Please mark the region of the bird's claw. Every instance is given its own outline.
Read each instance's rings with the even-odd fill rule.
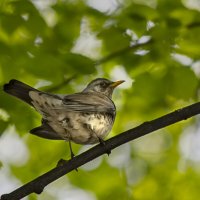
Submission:
[[[103,146],[105,147],[105,141],[101,138],[99,136],[98,140],[99,138],[99,143]],[[106,149],[106,154],[109,156],[111,154],[111,150],[110,149]]]
[[[72,151],[71,154],[71,161],[75,156],[75,155]]]

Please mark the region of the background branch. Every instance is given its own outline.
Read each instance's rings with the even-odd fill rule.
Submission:
[[[126,131],[106,141],[105,142],[105,146],[97,145],[83,153],[70,160],[66,163],[61,166],[56,167],[44,174],[26,184],[12,192],[8,194],[1,195],[1,200],[17,200],[22,198],[32,193],[40,194],[46,186],[64,175],[90,161],[102,155],[108,151],[114,149],[119,146],[130,141],[145,135],[154,131],[165,127],[180,121],[191,117],[200,113],[200,104],[199,102],[183,108],[170,113],[161,117],[148,122],[146,122],[132,129]]]
[[[71,77],[67,78],[64,77],[64,79],[60,84],[52,86],[46,89],[43,90],[46,92],[54,92],[62,88],[63,87],[64,87],[68,84],[74,79],[78,76],[76,75],[72,75]]]
[[[137,49],[137,48],[146,46],[152,43],[153,43],[153,39],[149,39],[149,40],[143,43],[142,43],[138,41],[136,41],[136,43],[132,45],[128,46],[117,51],[113,52],[110,54],[96,61],[96,65],[99,65],[113,59],[114,58],[119,57],[117,56],[122,56],[126,53],[132,50]]]
[[[144,47],[152,43],[153,41],[153,39],[149,39],[148,41],[141,43],[143,42],[136,41],[135,44],[128,46],[111,53],[100,59],[95,61],[95,65],[97,66],[101,64],[105,63],[119,56],[122,56],[132,50],[135,50],[141,47]],[[50,86],[45,86],[44,89],[42,88],[43,91],[48,92],[53,92],[57,91],[63,87],[64,87],[68,84],[73,80],[77,78],[77,74],[75,74],[71,76],[66,78],[65,76],[63,80],[61,83],[60,83],[56,85]],[[4,88],[1,86],[0,88]],[[1,92],[2,89],[0,89]]]

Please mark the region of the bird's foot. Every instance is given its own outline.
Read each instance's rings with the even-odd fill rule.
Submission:
[[[72,148],[71,140],[69,140],[69,146],[71,158],[71,160],[75,157],[75,153],[74,155]]]
[[[69,147],[71,156],[71,160],[73,160],[75,156],[75,155],[72,150],[71,140],[69,140]],[[75,169],[78,173],[78,169],[76,168]]]
[[[75,153],[74,155],[73,151],[69,152],[71,153],[71,160],[75,157]]]
[[[71,160],[73,160],[75,156],[75,155],[72,150],[71,148]],[[75,169],[78,173],[78,168],[76,168]]]
[[[99,143],[103,146],[105,146],[105,142],[102,138],[98,137],[99,141]],[[106,149],[106,152],[108,156],[111,154],[111,150],[110,149]]]

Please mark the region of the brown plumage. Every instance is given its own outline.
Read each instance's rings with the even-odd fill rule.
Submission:
[[[28,85],[17,80],[12,80],[7,84],[4,85],[4,91],[13,96],[17,97],[35,108],[42,116],[42,125],[31,130],[30,133],[48,139],[72,141],[79,144],[93,144],[103,140],[110,131],[113,125],[116,113],[115,105],[111,99],[114,88],[125,81],[113,82],[103,78],[98,78],[89,83],[87,87],[82,92],[66,95],[58,95],[42,92],[29,86]]]

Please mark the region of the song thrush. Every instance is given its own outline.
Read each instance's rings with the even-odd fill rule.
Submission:
[[[17,97],[35,108],[42,116],[42,125],[31,130],[30,133],[45,138],[55,140],[64,140],[69,141],[71,156],[72,158],[74,155],[71,146],[71,141],[80,144],[94,144],[100,142],[102,143],[104,139],[111,130],[115,119],[116,112],[116,108],[112,100],[111,101],[113,91],[115,87],[124,82],[122,80],[114,82],[104,78],[97,78],[89,83],[85,89],[81,92],[67,95],[58,95],[40,91],[28,85],[17,80],[12,80],[7,84],[4,85],[4,91],[13,96]]]

